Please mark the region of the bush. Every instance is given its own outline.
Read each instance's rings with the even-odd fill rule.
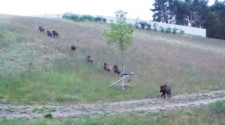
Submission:
[[[94,17],[93,17],[90,15],[84,15],[80,17],[79,16],[79,21],[94,21]]]
[[[223,120],[221,119],[225,118],[221,115],[225,115],[225,101],[220,101],[218,102],[217,102],[213,104],[209,105],[209,109],[213,114],[217,115],[220,120],[220,124],[223,125],[221,124],[225,125],[223,123]]]
[[[146,28],[148,24],[146,24],[148,23],[143,21],[138,23],[140,23],[142,29],[145,29],[145,26]]]
[[[134,26],[135,26],[136,29],[139,29],[139,23],[137,21]]]
[[[63,15],[64,20],[65,19],[69,19],[75,21],[79,21],[79,16],[71,13],[66,13],[64,14]]]
[[[49,113],[43,116],[46,118],[52,119],[53,117],[51,113]]]
[[[165,32],[164,28],[162,27],[160,27],[160,32]]]
[[[156,31],[157,31],[157,24],[155,22],[153,25],[153,30]]]
[[[94,17],[90,15],[84,15],[80,16],[76,14],[69,13],[65,13],[64,15],[63,13],[63,18],[65,19],[69,19],[77,22],[78,21],[83,21],[81,22],[86,21],[87,21],[94,22],[92,21],[99,22],[104,22],[105,24],[106,20],[107,19],[100,17]]]
[[[221,113],[225,113],[225,101],[220,101],[218,102],[217,102],[213,104],[209,105],[209,108],[212,113],[217,113],[215,114]]]
[[[177,30],[179,29],[174,28],[172,31],[173,34],[177,34]]]
[[[77,15],[72,15],[71,14],[70,19],[74,21],[79,21],[79,16]]]
[[[147,30],[151,30],[151,24],[148,24],[147,26]]]
[[[93,19],[95,20],[93,21],[98,22],[104,22],[105,24],[106,20],[106,19],[101,17],[97,17]]]
[[[182,30],[180,30],[180,34],[184,34],[184,31]]]
[[[172,33],[171,28],[167,27],[169,28],[166,28],[165,32],[167,33],[171,33],[171,31]]]

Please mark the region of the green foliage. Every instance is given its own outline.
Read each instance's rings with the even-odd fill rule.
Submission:
[[[52,119],[53,117],[51,113],[47,113],[49,114],[44,115],[45,118]]]
[[[208,12],[208,7],[207,5],[208,1],[204,0],[187,0],[183,1],[179,0],[175,0],[174,3],[174,8],[176,9],[173,9],[176,19],[176,24],[183,25],[188,25],[188,23],[191,23],[192,26],[197,27],[204,27],[205,19]]]
[[[63,15],[64,20],[65,19],[69,19],[75,21],[79,21],[79,16],[71,13],[66,13],[64,14]]]
[[[184,31],[182,30],[180,30],[180,34],[184,34]]]
[[[147,30],[151,30],[151,24],[148,24]]]
[[[95,21],[94,17],[93,17],[90,15],[83,15],[79,17],[79,21]]]
[[[136,29],[140,28],[139,27],[139,23],[136,22],[134,26],[135,26]]]
[[[76,22],[80,21],[81,22],[87,21],[94,22],[104,22],[105,24],[106,20],[106,19],[102,17],[94,17],[90,15],[84,15],[80,16],[75,14],[70,13],[67,13],[63,14],[63,16],[64,19],[69,19],[75,21]]]
[[[220,38],[220,31],[221,31],[220,29],[222,28],[220,22],[219,18],[220,18],[218,14],[214,12],[210,12],[209,14],[208,12],[206,25],[207,29],[207,36],[210,37],[216,38]]]
[[[80,21],[79,16],[77,15],[72,15],[68,18],[74,21]]]
[[[213,114],[217,115],[218,119],[219,117],[220,125],[223,125],[223,121],[225,114],[225,101],[219,101],[213,104],[210,104],[209,107],[209,109],[212,113]]]
[[[172,33],[171,28],[167,27],[169,28],[166,28],[165,32],[167,33],[171,33],[171,31]]]
[[[174,15],[175,19],[176,24],[181,25],[187,25],[191,24],[191,26],[196,27],[201,27],[206,28],[207,33],[207,37],[214,38],[225,39],[225,10],[225,6],[224,2],[215,1],[215,2],[212,6],[208,6],[208,1],[206,0],[177,0],[171,1],[171,5],[169,0],[155,0],[155,3],[153,4],[155,8],[151,10],[155,13],[154,14],[153,17],[154,21],[165,22],[167,23],[169,19],[167,16],[171,14],[164,14],[168,12],[169,12],[173,13],[170,15]],[[166,4],[164,3],[169,3],[170,4]]]
[[[136,29],[140,28],[141,27],[143,29],[151,30],[151,24],[146,23],[148,22],[142,21],[137,20],[134,25]]]
[[[165,32],[164,28],[162,27],[160,27],[160,32]]]
[[[151,9],[154,14],[153,15],[153,21],[161,22],[166,23],[173,23],[172,17],[173,19],[174,15],[174,10],[173,12],[174,7],[173,4],[174,6],[173,0],[155,0],[154,4],[153,2],[154,9]]]
[[[225,39],[225,27],[224,29],[225,25],[225,4],[221,2],[216,1],[210,8],[208,15],[207,13],[206,21],[205,25],[207,30],[207,37],[217,38],[221,39]]]
[[[172,31],[173,34],[177,34],[177,30],[179,29],[174,28]]]
[[[211,112],[216,114],[225,113],[225,101],[220,101],[213,104],[211,104],[210,103],[209,108]]]
[[[153,30],[156,31],[157,31],[157,24],[155,22],[153,25]]]
[[[101,17],[98,17],[94,18],[95,22],[104,22],[105,24],[106,20],[106,19]]]
[[[129,47],[132,43],[132,37],[133,39],[132,35],[134,30],[133,25],[129,24],[126,23],[126,14],[128,13],[121,10],[117,11],[116,12],[117,22],[115,25],[114,23],[110,25],[110,30],[105,30],[104,32],[104,36],[109,40],[107,41],[110,45],[112,43],[116,43],[120,49],[122,51]]]

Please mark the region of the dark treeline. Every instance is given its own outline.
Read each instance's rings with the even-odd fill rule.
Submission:
[[[208,0],[155,0],[154,5],[153,3],[154,9],[150,9],[154,12],[153,17],[153,21],[168,23],[189,26],[206,28],[207,30],[207,37],[223,39],[225,39],[225,1],[221,2],[217,0],[216,0],[212,6],[208,6]]]
[[[69,13],[65,13],[64,15],[63,13],[63,18],[72,20],[78,22],[79,21],[83,22],[83,21],[98,22],[104,22],[105,24],[106,20],[106,19],[102,17],[94,17],[90,15],[80,15],[82,16],[75,14]]]

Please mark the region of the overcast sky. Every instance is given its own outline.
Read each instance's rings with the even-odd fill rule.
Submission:
[[[138,17],[141,19],[147,20],[151,20],[152,18],[152,12],[148,9],[152,8],[152,3],[153,5],[154,0],[2,0],[0,6],[0,13],[3,14],[9,14],[18,15],[29,16],[45,14],[61,14],[67,12],[72,12],[78,14],[88,14],[97,15],[114,16],[114,12],[117,10],[124,10],[128,12],[128,18],[132,18],[136,19]],[[213,4],[214,0],[209,0],[209,4]]]

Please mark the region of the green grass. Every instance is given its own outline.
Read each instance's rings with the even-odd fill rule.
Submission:
[[[166,83],[172,87],[172,95],[179,94],[225,89],[225,46],[225,42],[221,40],[211,39],[189,36],[177,35],[139,30],[135,30],[134,37],[133,46],[126,50],[125,56],[126,72],[135,72],[131,84],[134,89],[123,91],[117,87],[108,88],[108,85],[120,78],[114,74],[103,71],[103,63],[106,62],[111,65],[120,64],[120,52],[115,45],[107,45],[106,40],[101,33],[109,26],[105,24],[81,22],[74,22],[62,20],[0,15],[0,25],[1,29],[0,34],[0,102],[13,103],[19,104],[26,103],[42,103],[55,102],[59,103],[76,102],[91,102],[114,101],[153,97],[159,95],[159,86]],[[40,25],[49,30],[55,30],[59,32],[59,38],[49,38],[46,34],[40,33],[37,29]],[[91,55],[94,60],[94,64],[87,64],[86,59],[87,55]],[[78,49],[73,53],[70,49],[70,44],[75,44]]]
[[[107,87],[118,78],[114,74],[114,77],[110,76],[113,74],[108,74],[107,72],[93,68],[90,64],[86,63],[86,62],[78,64],[69,64],[68,62],[66,66],[62,61],[62,64],[56,64],[56,67],[54,67],[45,71],[39,72],[32,72],[21,74],[15,76],[6,78],[1,82],[0,87],[0,97],[1,97],[0,101],[8,103],[30,103],[34,104],[38,103],[59,102],[57,103],[80,102],[87,102],[106,101],[110,101],[123,100],[124,98],[128,99],[141,98],[147,95],[155,95],[149,91],[149,89],[144,86],[138,86],[133,89],[125,91],[121,91],[121,89],[117,87]]]
[[[225,122],[224,118],[225,116],[224,112],[220,117],[212,111],[210,107],[214,106],[219,104],[215,103],[200,108],[190,109],[185,109],[173,111],[168,111],[157,113],[150,113],[146,115],[142,116],[138,116],[133,114],[128,114],[112,116],[95,116],[91,117],[87,116],[83,116],[78,118],[57,118],[49,119],[43,118],[29,119],[30,120],[24,119],[15,119],[11,120],[1,119],[0,121],[0,125],[53,125],[203,125],[201,124],[208,125],[223,125]],[[224,100],[223,102],[217,102],[224,104]]]

